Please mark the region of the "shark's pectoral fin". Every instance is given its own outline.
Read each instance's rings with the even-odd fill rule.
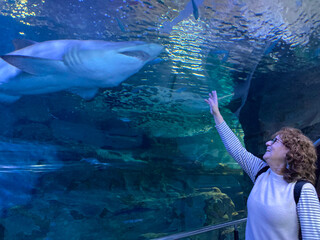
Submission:
[[[12,41],[16,51],[17,50],[18,50],[32,45],[38,43],[36,42],[31,40],[23,39],[15,39]]]
[[[58,60],[47,59],[34,57],[17,55],[4,55],[0,57],[8,63],[27,73],[35,75],[44,75],[62,73],[66,72],[66,68],[63,62]]]
[[[5,103],[12,103],[20,99],[21,96],[17,96],[9,95],[2,93],[0,93],[0,102]]]
[[[91,88],[89,89],[85,88],[87,89],[71,89],[67,91],[69,91],[80,96],[81,97],[87,100],[90,100],[97,94],[98,90],[97,88]]]

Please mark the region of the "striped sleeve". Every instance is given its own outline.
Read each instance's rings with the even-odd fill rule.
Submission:
[[[299,201],[297,205],[297,210],[299,218],[300,226],[301,226],[302,238],[303,240],[307,239],[308,240],[315,239],[320,240],[320,205],[318,197],[315,189],[312,184],[306,183],[303,187],[301,193]]]
[[[267,164],[259,158],[255,156],[249,152],[243,147],[241,143],[237,137],[225,122],[223,122],[217,125],[216,124],[216,128],[228,153],[239,163],[242,168],[249,176],[253,182],[255,181],[255,177],[259,170],[266,166],[267,166]]]

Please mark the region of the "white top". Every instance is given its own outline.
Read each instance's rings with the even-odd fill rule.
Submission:
[[[246,232],[246,239],[255,239],[264,240],[277,239],[298,240],[298,229],[299,231],[298,218],[296,208],[296,204],[293,195],[294,183],[288,184],[281,175],[278,175],[270,169],[265,173],[258,177],[250,194],[248,200],[248,216]]]
[[[299,226],[298,219],[300,222],[303,239],[320,239],[320,206],[316,191],[312,184],[308,183],[304,184],[297,207],[295,203],[293,191],[295,183],[287,183],[282,176],[275,173],[270,169],[258,177],[250,194],[247,205],[248,209],[248,216],[246,230],[246,240],[253,240],[275,239],[279,240],[284,239],[293,240],[298,239]],[[216,126],[216,127],[227,150],[232,157],[240,164],[243,169],[249,176],[253,182],[258,171],[267,165],[264,161],[248,152],[241,144],[241,143],[225,122]]]

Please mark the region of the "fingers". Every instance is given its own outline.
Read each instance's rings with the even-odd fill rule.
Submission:
[[[216,91],[212,91],[212,94],[214,98],[217,98],[217,94]]]
[[[211,108],[212,104],[210,100],[211,99],[206,99],[204,100]]]
[[[217,95],[216,91],[212,91],[212,98],[213,100],[217,100]]]
[[[213,92],[209,93],[209,98],[204,100],[211,106],[212,104],[216,104],[218,99],[217,100],[217,95],[216,91],[211,91]]]
[[[212,93],[209,93],[209,98],[214,99],[218,98],[217,97],[217,95],[216,91],[212,91]]]

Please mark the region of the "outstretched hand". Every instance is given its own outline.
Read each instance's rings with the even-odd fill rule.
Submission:
[[[214,116],[219,113],[218,102],[217,94],[216,91],[212,91],[212,93],[209,93],[209,98],[204,100],[209,104],[210,108],[210,113]]]
[[[210,107],[210,112],[214,117],[216,124],[219,124],[223,122],[224,121],[223,118],[220,113],[218,105],[218,99],[216,91],[212,91],[212,93],[209,93],[209,98],[204,100],[208,103],[208,104]]]

